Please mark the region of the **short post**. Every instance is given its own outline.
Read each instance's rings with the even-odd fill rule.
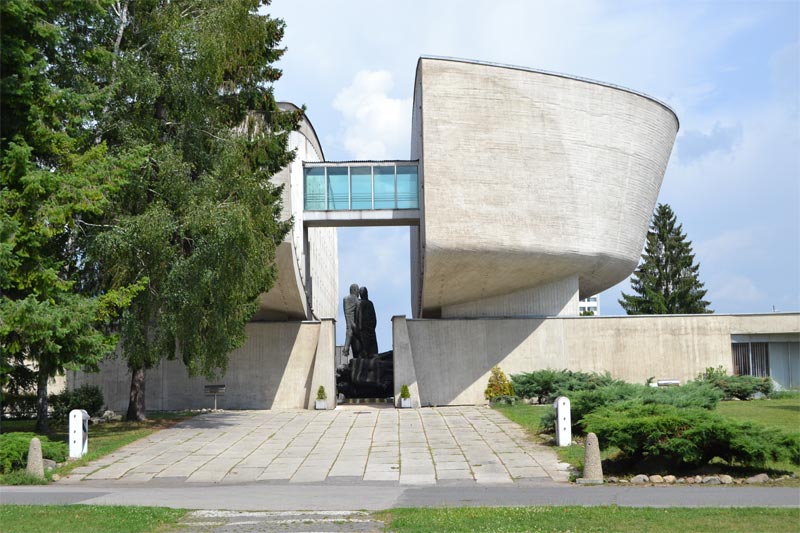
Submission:
[[[572,441],[571,430],[571,415],[570,400],[564,396],[560,396],[555,400],[554,405],[556,413],[556,440],[557,446],[564,447],[570,445]]]
[[[88,431],[89,415],[85,410],[79,409],[70,410],[69,421],[69,457],[73,459],[80,458],[88,452]]]

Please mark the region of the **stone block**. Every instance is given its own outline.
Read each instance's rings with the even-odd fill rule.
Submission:
[[[44,466],[42,452],[41,442],[39,438],[33,437],[29,445],[27,460],[26,472],[35,477],[40,479],[44,479]]]

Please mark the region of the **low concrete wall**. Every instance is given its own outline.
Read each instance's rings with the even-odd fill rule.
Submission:
[[[497,364],[508,374],[548,368],[606,372],[617,378],[640,383],[653,376],[657,379],[678,379],[684,384],[706,368],[722,366],[732,372],[731,334],[779,334],[800,332],[800,313],[760,315],[713,315],[474,319],[406,320],[409,347],[395,346],[396,352],[406,350],[400,357],[412,359],[421,405],[485,404],[483,395],[491,368]]]
[[[204,396],[204,385],[218,383],[226,384],[226,393],[217,399],[219,408],[232,409],[306,408],[310,394],[321,327],[320,322],[258,322],[248,324],[246,328],[248,338],[245,345],[231,353],[226,374],[218,379],[209,381],[201,377],[191,378],[180,360],[165,360],[157,367],[146,372],[146,409],[151,410],[175,410],[213,407],[214,398]],[[102,388],[108,408],[121,413],[127,409],[131,376],[123,359],[117,358],[103,362],[100,373],[68,372],[67,379],[70,390],[86,383],[97,385]],[[329,349],[330,365],[332,369],[332,353]],[[329,331],[326,337],[331,341]]]

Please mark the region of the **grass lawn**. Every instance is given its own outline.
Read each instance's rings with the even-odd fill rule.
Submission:
[[[764,531],[775,532],[797,532],[800,527],[800,509],[744,508],[637,508],[606,506],[602,507],[520,507],[498,508],[416,508],[391,510],[380,514],[389,531],[400,532],[430,533],[461,532],[622,532],[699,532],[723,530],[727,533]]]
[[[728,401],[720,402],[716,409],[718,413],[743,421],[752,422],[776,428],[788,433],[800,431],[800,396],[792,398],[780,399],[770,399],[743,401]]]
[[[124,532],[126,533],[167,531],[186,514],[187,510],[149,507],[103,506],[93,506],[75,505],[69,506],[47,505],[1,505],[0,510],[0,529],[5,533],[51,532],[110,533]]]
[[[198,413],[184,412],[153,412],[148,414],[148,420],[143,422],[109,422],[89,426],[89,452],[79,460],[71,461],[57,469],[54,473],[63,476],[67,474],[73,469],[100,458],[124,446],[149,435],[159,430],[170,427],[181,421],[196,415]],[[2,432],[26,431],[33,432],[36,420],[18,420],[12,421],[4,420],[0,426]],[[67,442],[68,422],[62,422],[50,421],[50,432],[46,433],[49,440]],[[14,478],[5,479],[4,475],[0,477],[0,484],[15,483]]]

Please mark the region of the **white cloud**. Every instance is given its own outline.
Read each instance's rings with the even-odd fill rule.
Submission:
[[[711,153],[718,152],[724,154],[730,153],[742,139],[742,127],[740,123],[730,126],[724,126],[717,121],[709,133],[696,130],[690,130],[682,134],[677,140],[677,155],[682,162],[687,163],[696,161]]]
[[[716,310],[716,305],[722,305],[729,308],[735,308],[739,304],[748,304],[750,310],[755,312],[762,311],[766,311],[769,309],[760,309],[751,304],[765,303],[766,294],[749,278],[741,275],[727,275],[717,282],[712,281],[707,287],[708,291],[706,299],[711,301],[712,308]]]
[[[385,71],[360,71],[355,76],[350,86],[339,91],[333,102],[333,107],[342,114],[344,127],[341,142],[345,149],[356,159],[402,159],[408,157],[409,149],[412,98],[391,98],[389,93],[393,86],[392,74]]]

